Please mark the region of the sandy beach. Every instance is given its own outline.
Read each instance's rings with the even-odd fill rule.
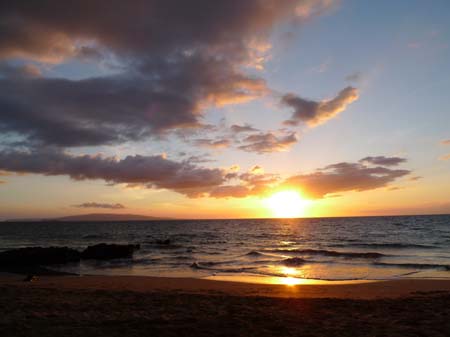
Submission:
[[[0,328],[3,336],[261,336],[448,336],[450,332],[450,280],[400,280],[353,284],[329,284],[275,285],[195,279],[122,276],[55,276],[41,277],[35,282],[23,282],[20,275],[3,274],[0,278]]]

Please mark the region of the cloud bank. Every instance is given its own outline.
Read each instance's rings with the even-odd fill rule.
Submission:
[[[290,177],[285,182],[285,186],[294,187],[300,189],[304,195],[310,198],[322,198],[329,194],[352,191],[366,191],[388,186],[397,179],[409,175],[412,171],[403,169],[392,169],[381,166],[368,166],[360,163],[353,163],[343,162],[324,167],[308,174],[302,174]]]
[[[9,2],[0,4],[0,60],[22,59],[55,64],[77,59],[93,62],[101,60],[120,71],[114,75],[78,80],[10,75],[0,78],[0,131],[34,144],[65,147],[113,144],[147,138],[172,129],[199,127],[206,109],[245,102],[266,94],[268,90],[264,79],[246,72],[248,68],[261,68],[269,49],[268,38],[274,26],[282,22],[300,22],[322,13],[332,6],[333,0],[245,0],[195,0],[189,1],[163,0],[133,1],[106,1],[94,0],[65,3],[54,0],[36,2]],[[29,71],[15,69],[17,73]]]
[[[140,184],[150,188],[157,188],[173,190],[186,195],[196,195],[200,189],[221,185],[224,181],[223,171],[219,169],[210,169],[196,166],[185,161],[179,162],[169,160],[162,156],[143,156],[139,155],[129,156],[119,160],[112,157],[91,156],[87,155],[75,156],[59,150],[47,150],[21,151],[6,151],[0,152],[0,169],[13,172],[41,174],[51,176],[65,175],[75,180],[91,180],[100,179],[110,183]]]
[[[103,180],[109,183],[118,184],[142,185],[148,188],[168,189],[193,198],[207,196],[218,198],[234,197],[239,198],[250,196],[264,196],[278,188],[292,188],[301,190],[304,195],[309,198],[322,198],[330,194],[352,191],[366,191],[388,186],[396,180],[411,174],[411,170],[401,169],[394,169],[384,166],[368,164],[363,160],[356,163],[343,162],[326,166],[311,173],[294,175],[283,179],[277,174],[267,173],[259,166],[252,167],[249,172],[239,174],[237,167],[231,171],[217,168],[207,168],[195,165],[187,161],[172,161],[163,156],[128,156],[123,159],[88,155],[76,156],[57,150],[46,150],[29,151],[0,151],[0,169],[9,172],[41,174],[51,176],[65,175],[75,180]]]

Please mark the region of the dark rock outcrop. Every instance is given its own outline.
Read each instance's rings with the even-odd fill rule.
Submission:
[[[81,259],[90,259],[105,260],[121,258],[131,258],[136,250],[140,249],[140,245],[126,244],[127,245],[113,244],[108,244],[102,243],[91,246],[88,246],[81,254]]]
[[[49,265],[62,264],[80,261],[80,253],[73,249],[65,247],[50,247],[46,248],[40,247],[29,247],[25,248],[16,249],[5,251],[0,253],[0,266],[15,266],[13,267],[24,266]]]

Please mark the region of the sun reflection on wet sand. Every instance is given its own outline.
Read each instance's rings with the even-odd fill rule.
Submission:
[[[281,279],[284,285],[291,286],[301,284],[301,279],[296,278],[292,277],[285,277]]]
[[[288,286],[307,285],[328,285],[346,284],[369,283],[376,282],[376,280],[349,280],[335,281],[323,280],[309,279],[299,278],[291,276],[281,277],[276,277],[249,275],[216,275],[205,277],[204,279],[220,281],[237,282],[260,284],[284,285]]]

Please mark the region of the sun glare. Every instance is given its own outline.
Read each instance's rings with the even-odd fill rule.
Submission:
[[[273,216],[279,218],[293,218],[303,216],[305,215],[305,209],[309,202],[308,200],[302,198],[302,196],[296,191],[281,191],[274,194],[267,199],[266,200],[268,207],[271,211]]]

